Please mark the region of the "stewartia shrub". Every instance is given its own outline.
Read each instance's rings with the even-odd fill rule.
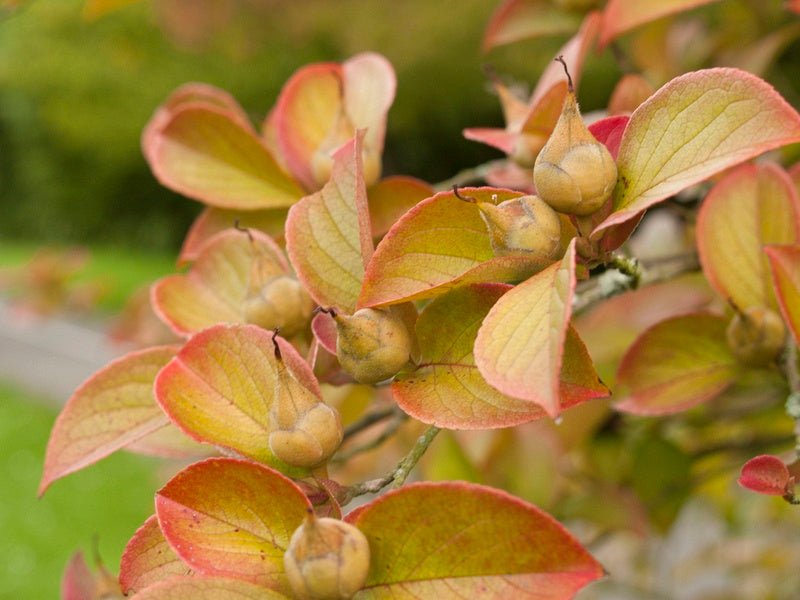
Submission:
[[[492,186],[434,188],[409,176],[382,177],[381,154],[396,82],[389,62],[374,53],[303,68],[293,75],[258,130],[228,93],[204,84],[183,85],[158,109],[142,135],[143,153],[159,182],[207,206],[187,236],[179,260],[189,268],[152,285],[152,309],[184,341],[132,352],[99,371],[76,391],[53,426],[40,490],[121,448],[193,461],[155,493],[155,514],[133,535],[122,557],[118,593],[143,598],[451,598],[570,598],[605,571],[573,535],[540,508],[497,487],[536,497],[525,477],[546,455],[534,445],[547,435],[576,450],[617,413],[664,416],[727,397],[729,391],[755,385],[772,398],[800,392],[795,343],[800,332],[800,172],[769,161],[747,162],[769,150],[800,141],[800,115],[762,79],[736,68],[715,68],[680,74],[654,92],[617,94],[616,114],[585,124],[573,90],[595,38],[619,35],[591,11],[525,103],[495,81],[509,124],[504,130],[472,129],[466,134],[505,149],[508,160],[486,176]],[[675,261],[640,263],[620,250],[649,208],[685,191],[704,196],[696,218],[696,246],[703,277],[682,277],[698,267],[693,248]],[[626,508],[617,491],[632,481],[652,522],[667,523],[676,509],[666,490],[685,489],[688,467],[631,471],[618,447],[617,471],[602,482],[602,456],[589,450],[583,490],[573,487],[574,498]],[[792,466],[768,455],[747,463],[739,481],[744,487],[794,500]],[[639,444],[636,456],[673,457],[678,450],[660,434]],[[472,480],[404,483],[428,448],[426,474]],[[95,581],[78,560],[65,581],[91,587]],[[770,398],[747,407],[752,413],[775,406]],[[602,514],[572,512],[612,527]],[[380,446],[373,464],[358,460]]]

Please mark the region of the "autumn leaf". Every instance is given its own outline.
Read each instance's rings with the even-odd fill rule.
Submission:
[[[365,599],[405,596],[420,598],[452,597],[492,599],[525,598],[540,600],[567,600],[588,583],[603,576],[603,569],[566,529],[551,517],[533,506],[499,490],[462,482],[416,483],[391,492],[349,514],[345,519],[359,528],[368,538],[371,554],[370,569],[366,583],[358,597]]]
[[[422,201],[409,211],[391,228],[378,245],[366,271],[359,301],[359,307],[386,305],[433,297],[460,285],[488,281],[512,281],[522,279],[547,265],[543,260],[525,256],[495,257],[487,228],[475,203],[460,200],[449,190]],[[524,195],[518,192],[496,188],[463,188],[458,193],[464,197],[473,197],[476,201],[499,202]]]
[[[617,159],[618,179],[613,202],[614,212],[595,228],[593,236],[613,225],[629,220],[654,204],[715,174],[773,148],[800,141],[800,115],[766,82],[743,71],[727,68],[715,68],[688,73],[674,79],[661,88],[633,113],[623,136]]]
[[[269,414],[276,392],[277,366],[272,333],[251,325],[226,326],[218,324],[192,337],[178,354],[160,373],[155,382],[156,397],[163,410],[178,427],[195,440],[229,448],[243,455],[274,466],[285,472],[300,474],[305,472],[283,464],[271,452],[267,442],[271,427]],[[295,378],[315,395],[321,398],[319,385],[310,368],[289,342],[277,336],[283,362]]]
[[[776,456],[770,455],[759,455],[749,460],[743,465],[738,482],[742,487],[761,494],[782,496],[793,494],[794,480],[784,462]]]
[[[766,163],[761,165],[746,164],[734,169],[712,189],[703,202],[697,217],[697,244],[701,263],[707,280],[722,298],[730,299],[742,310],[755,306],[777,308],[770,267],[763,248],[767,244],[793,244],[800,240],[800,201],[792,183],[785,171],[775,164]]]
[[[145,589],[133,596],[131,600],[288,600],[291,598],[283,594],[246,581],[223,577],[201,576],[178,576],[157,583]]]
[[[304,194],[300,186],[287,176],[255,133],[230,116],[227,110],[204,104],[185,104],[169,114],[168,120],[154,129],[147,129],[142,141],[147,145],[144,153],[156,178],[165,186],[188,197],[219,208],[252,210],[290,206]]]
[[[717,0],[609,0],[604,10],[603,15],[601,34],[601,46],[605,46],[612,40],[622,34],[644,24],[668,15],[681,12],[716,1]]]
[[[520,284],[500,298],[488,313],[481,326],[475,342],[475,362],[484,378],[498,391],[513,397],[538,403],[552,418],[560,413],[560,379],[564,344],[571,313],[575,282],[575,243],[573,239],[563,259]]]
[[[800,343],[800,246],[767,246],[765,251],[769,260],[778,303],[785,322],[789,327],[796,343]]]
[[[84,382],[69,399],[56,420],[48,442],[43,473],[38,492],[40,497],[54,481],[94,463],[135,441],[167,425],[169,421],[154,400],[152,386],[157,373],[178,351],[178,346],[161,346],[131,353],[113,361]]]
[[[373,252],[369,211],[362,169],[361,151],[363,134],[359,134],[335,152],[330,181],[318,192],[304,198],[290,210],[286,225],[286,242],[288,255],[300,279],[314,300],[322,306],[335,308],[349,314],[355,311],[365,267]]]
[[[633,344],[623,358],[617,374],[620,401],[615,406],[618,410],[643,415],[670,414],[691,408],[718,395],[735,382],[742,368],[727,345],[725,333],[727,323],[724,318],[708,314],[692,314],[667,319],[647,329]]]
[[[175,575],[186,575],[190,570],[188,566],[180,560],[164,538],[155,515],[147,519],[128,542],[122,555],[121,562],[119,580],[123,594],[128,595]]]
[[[576,14],[558,9],[546,0],[505,0],[493,13],[487,25],[482,43],[484,52],[488,51],[499,46],[526,39],[548,36],[568,34],[577,29],[580,23],[580,19]]]
[[[290,270],[281,250],[268,236],[257,231],[244,232],[230,229],[213,237],[200,250],[197,260],[187,274],[176,274],[165,277],[154,284],[151,290],[151,298],[154,311],[174,332],[185,337],[218,323],[244,323],[243,304],[250,290],[258,289],[272,277],[287,274]]]
[[[384,179],[372,186],[367,190],[370,218],[373,238],[381,238],[399,218],[418,203],[434,194],[433,188],[425,182],[411,177],[403,176],[392,176]]]
[[[229,577],[248,581],[286,594],[289,590],[283,566],[283,556],[293,532],[303,521],[311,505],[299,487],[286,477],[262,465],[239,459],[213,458],[189,466],[174,477],[156,494],[156,512],[163,535],[180,558],[196,572],[202,575]]]
[[[399,374],[392,386],[392,393],[401,408],[418,420],[441,427],[456,429],[482,429],[511,426],[545,417],[544,409],[536,403],[504,395],[488,384],[480,374],[474,360],[473,347],[481,323],[491,308],[512,286],[499,284],[475,284],[453,290],[428,304],[417,322],[416,331],[422,350],[421,360],[416,370]],[[606,395],[607,391],[597,378],[590,359],[577,335],[571,331],[566,344],[564,366],[561,373],[561,402],[564,409],[586,400]]]

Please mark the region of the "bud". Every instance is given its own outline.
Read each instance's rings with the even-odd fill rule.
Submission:
[[[368,541],[362,532],[354,526],[339,520],[325,517],[318,519],[310,509],[306,521],[294,532],[284,555],[284,566],[293,593],[301,600],[345,600],[350,598],[364,586],[369,570],[370,553]]]
[[[752,306],[744,310],[736,309],[736,313],[728,326],[726,333],[727,341],[736,358],[746,365],[755,366],[764,366],[772,362],[783,349],[786,335],[786,329],[783,321],[779,315],[772,310],[759,306]]]
[[[536,196],[522,196],[522,197],[504,201],[498,205],[487,202],[478,203],[481,214],[489,229],[493,251],[498,256],[528,254],[545,259],[555,259],[560,251],[561,223],[557,213],[547,204]]]
[[[254,324],[266,329],[279,329],[283,336],[288,337],[300,332],[309,322],[314,306],[314,302],[297,279],[288,275],[279,275],[268,280],[259,288],[250,292],[242,303],[242,316],[246,323]]]
[[[336,451],[342,441],[343,431],[338,411],[326,404],[298,381],[287,370],[279,356],[274,398],[270,413],[271,431],[268,438],[269,449],[278,459],[291,466],[310,468],[323,463]]]
[[[533,172],[537,195],[554,209],[562,213],[578,216],[588,216],[599,210],[610,197],[617,181],[617,170],[616,165],[607,148],[593,137],[582,120],[572,86],[570,81],[569,91],[559,119],[548,141],[537,157]]]
[[[409,360],[412,347],[411,337],[403,321],[389,309],[362,308],[350,316],[338,314],[334,315],[337,325],[337,357],[342,368],[356,380],[362,383],[375,383],[386,379],[396,374]]]

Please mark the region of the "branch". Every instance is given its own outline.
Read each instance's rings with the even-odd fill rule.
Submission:
[[[399,412],[380,434],[374,439],[361,445],[350,448],[337,454],[332,462],[340,463],[345,462],[356,455],[376,448],[382,444],[393,435],[396,433],[399,428],[409,417],[405,413]]]
[[[394,415],[400,414],[404,414],[394,404],[388,408],[364,415],[361,419],[352,423],[344,429],[343,436],[343,441],[364,430],[375,424],[380,422]]]
[[[349,487],[344,491],[341,501],[342,506],[348,503],[354,498],[361,495],[380,492],[384,488],[391,484],[392,488],[397,488],[403,485],[411,471],[428,448],[440,430],[437,426],[430,426],[417,440],[411,450],[397,465],[391,473],[381,478],[367,481]]]

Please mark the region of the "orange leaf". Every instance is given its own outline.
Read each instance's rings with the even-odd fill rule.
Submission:
[[[272,333],[251,325],[226,326],[219,325],[205,330],[191,338],[176,357],[161,371],[155,383],[155,391],[158,402],[173,422],[195,440],[227,447],[245,456],[276,466],[285,472],[299,473],[303,472],[284,465],[270,452],[267,441],[270,431],[269,413],[275,394],[277,367]],[[277,336],[284,363],[297,380],[317,396],[321,397],[319,385],[310,368],[289,342]]]
[[[513,281],[521,279],[542,268],[548,264],[527,256],[513,256],[495,257],[486,225],[481,218],[476,204],[457,199],[453,191],[439,193],[419,203],[398,220],[378,245],[366,271],[359,301],[360,307],[385,305],[433,297],[457,286],[480,282]],[[486,187],[480,188],[463,188],[459,192],[462,196],[474,198],[479,201],[498,202],[521,196],[520,192]]]
[[[146,520],[129,541],[124,550],[121,560],[119,580],[123,593],[128,595],[174,575],[186,575],[190,570],[188,566],[180,560],[164,538],[155,515]]]
[[[361,153],[363,132],[335,152],[331,179],[320,191],[304,198],[290,210],[286,225],[286,240],[287,252],[299,278],[316,302],[322,306],[335,308],[349,314],[355,311],[365,267],[373,252],[369,211],[362,169]]]
[[[455,289],[428,304],[417,321],[416,331],[422,350],[421,360],[416,371],[399,375],[392,386],[392,392],[400,407],[415,418],[429,424],[454,429],[482,429],[512,426],[545,417],[546,413],[538,404],[504,395],[489,385],[478,372],[473,355],[473,347],[481,322],[494,304],[511,286],[499,284],[476,284]],[[570,330],[567,339],[564,364],[561,374],[561,396],[563,409],[593,398],[607,395],[607,389],[598,381],[589,358],[577,334]]]
[[[649,22],[668,15],[685,11],[695,7],[710,3],[717,0],[609,0],[605,8],[603,15],[600,46],[605,46],[609,42],[623,33]]]
[[[493,13],[485,30],[483,42],[483,48],[485,52],[499,46],[526,39],[572,33],[580,23],[579,17],[573,13],[559,9],[546,0],[505,0]]]
[[[292,533],[302,523],[311,504],[298,486],[285,476],[264,466],[244,460],[224,458],[212,458],[189,466],[174,477],[156,494],[156,512],[163,535],[180,558],[199,574],[230,577],[247,581],[283,592],[288,592],[288,584],[283,567],[283,556]]]
[[[151,290],[151,299],[155,313],[179,335],[187,336],[217,323],[244,323],[242,309],[250,286],[259,283],[251,280],[254,274],[264,282],[271,277],[288,273],[288,266],[281,250],[268,236],[257,231],[251,231],[249,235],[237,230],[227,230],[215,236],[202,247],[197,260],[188,273],[167,276],[154,284]]]
[[[219,208],[252,210],[285,207],[294,203],[303,193],[299,186],[284,173],[262,142],[251,129],[243,126],[238,119],[232,118],[229,110],[205,103],[193,104],[182,104],[155,127],[146,129],[143,138],[145,155],[156,178],[165,186],[189,197]]]
[[[746,164],[735,169],[717,184],[704,200],[697,218],[697,245],[704,274],[714,289],[725,299],[730,299],[742,310],[755,306],[777,308],[768,260],[762,249],[765,244],[792,244],[800,241],[800,201],[790,179],[781,168],[773,164],[754,165]]]
[[[393,176],[384,179],[367,189],[372,235],[375,239],[382,237],[400,217],[424,199],[434,195],[433,188],[427,183],[411,177],[403,176]]]
[[[512,397],[536,402],[551,416],[556,417],[560,411],[560,376],[565,340],[571,313],[575,282],[575,242],[573,239],[563,259],[525,281],[499,299],[484,319],[475,342],[475,361],[481,374],[496,389]]]
[[[366,535],[370,545],[371,565],[365,586],[357,597],[367,599],[397,596],[420,598],[453,598],[567,600],[588,583],[603,576],[603,569],[567,530],[550,516],[531,505],[502,491],[474,484],[458,482],[412,484],[391,492],[349,514],[346,520],[356,526]]]
[[[781,459],[772,455],[760,455],[749,460],[743,465],[738,482],[742,487],[762,494],[783,496],[793,491],[794,481],[787,467]]]
[[[144,436],[167,425],[168,421],[154,400],[152,386],[157,373],[177,352],[178,346],[162,346],[131,353],[113,361],[84,382],[67,402],[55,423],[48,442],[43,473],[38,492],[41,496],[53,481],[92,464]]]

